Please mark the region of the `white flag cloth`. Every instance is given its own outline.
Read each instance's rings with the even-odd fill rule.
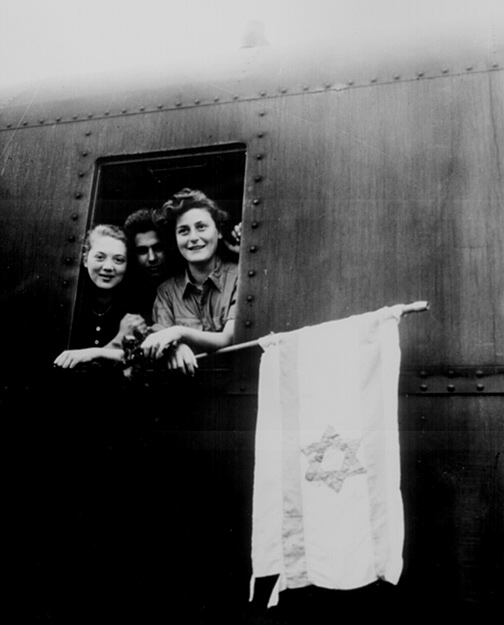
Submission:
[[[257,577],[280,575],[269,605],[275,605],[280,590],[314,585],[330,589],[351,589],[361,587],[380,579],[396,584],[401,574],[404,527],[400,480],[398,421],[398,386],[400,355],[398,324],[404,307],[397,306],[268,337],[259,340],[264,349],[260,364],[258,413],[255,448],[252,544],[253,583]]]

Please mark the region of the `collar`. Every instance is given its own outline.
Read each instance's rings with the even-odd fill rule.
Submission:
[[[192,290],[198,290],[212,287],[216,288],[219,292],[223,291],[224,284],[223,273],[223,265],[220,258],[216,256],[216,264],[214,270],[207,277],[202,285],[196,285],[192,280],[188,269],[186,268],[184,277],[183,288],[183,294],[185,297],[187,293]]]

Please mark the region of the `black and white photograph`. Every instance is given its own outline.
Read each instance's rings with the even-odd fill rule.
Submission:
[[[0,0],[0,313],[1,515],[2,521],[0,619],[5,623],[184,625],[333,625],[374,620],[485,622],[504,610],[504,2],[495,0]]]

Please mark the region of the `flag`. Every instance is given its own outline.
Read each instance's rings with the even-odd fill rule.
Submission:
[[[252,583],[258,577],[278,575],[278,583],[269,604],[276,605],[279,591],[313,585],[330,589],[352,589],[362,587],[380,579],[396,584],[401,574],[404,527],[400,480],[398,421],[398,385],[400,354],[398,326],[402,310],[401,305],[260,339],[263,351],[260,364],[258,412],[255,447],[252,543]]]

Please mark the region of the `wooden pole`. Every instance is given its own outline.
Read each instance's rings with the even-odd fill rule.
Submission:
[[[212,355],[218,355],[233,352],[252,347],[259,346],[259,339],[250,341],[226,347],[211,353],[202,353],[195,356],[199,359]],[[401,315],[403,315],[418,312],[423,312],[428,310],[430,306],[427,301],[417,301],[409,304],[402,305]]]

